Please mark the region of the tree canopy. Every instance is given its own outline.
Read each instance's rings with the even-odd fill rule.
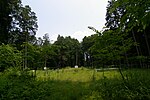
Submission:
[[[35,36],[37,29],[37,18],[35,14],[27,4],[25,7],[24,7],[21,2],[21,0],[1,0],[0,3],[1,7],[0,14],[0,43],[8,44],[16,44],[18,46],[25,42],[25,39],[26,37],[29,42],[33,42],[32,41]]]

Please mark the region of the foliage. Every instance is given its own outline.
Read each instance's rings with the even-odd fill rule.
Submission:
[[[58,67],[62,67],[69,66],[73,67],[74,66],[77,64],[78,65],[80,61],[79,62],[80,58],[79,60],[80,56],[80,52],[81,52],[79,41],[76,39],[74,39],[69,36],[70,37],[65,37],[65,38],[62,36],[58,36],[57,41],[53,44],[57,47],[56,50],[57,56],[56,60],[58,63]]]
[[[13,99],[21,99],[25,100],[32,99],[47,99],[57,100],[59,99],[63,100],[82,99],[99,99],[106,100],[110,99],[115,100],[119,99],[132,100],[150,99],[150,87],[148,83],[150,82],[148,70],[124,70],[120,75],[118,71],[107,71],[97,72],[94,70],[83,68],[70,68],[64,69],[64,67],[69,66],[73,67],[76,65],[82,66],[103,67],[107,66],[116,67],[115,65],[129,65],[139,67],[140,66],[145,65],[149,68],[150,44],[150,36],[149,32],[150,22],[149,18],[150,16],[150,1],[146,0],[112,0],[108,1],[107,11],[106,16],[106,27],[108,28],[100,32],[93,27],[87,27],[92,30],[97,33],[96,34],[86,37],[85,36],[81,44],[77,39],[69,37],[71,36],[65,37],[59,35],[56,41],[52,44],[47,32],[42,38],[35,39],[35,35],[37,30],[37,18],[35,14],[28,5],[23,7],[21,0],[0,0],[1,7],[0,16],[0,71],[4,73],[0,73],[0,99],[4,100]],[[48,67],[51,69],[57,69],[55,70],[42,70],[35,71],[38,69],[43,69],[43,67]],[[19,69],[26,64],[28,68],[28,69],[22,71]],[[31,72],[29,69],[34,69],[35,73]],[[33,77],[33,73],[37,75],[37,77]],[[121,74],[125,78],[122,80]]]
[[[130,50],[130,49],[133,44],[132,40],[130,38],[126,38],[126,34],[118,34],[117,31],[115,31],[107,30],[103,32],[103,36],[102,34],[101,36],[97,37],[97,39],[95,43],[90,49],[95,59],[99,59],[99,62],[105,64],[112,64],[112,65],[119,61],[120,60],[125,57],[125,53]]]
[[[12,44],[16,44],[16,45],[20,50],[20,46],[26,39],[31,42],[32,42],[35,37],[36,31],[38,26],[37,25],[37,17],[36,17],[34,12],[32,12],[30,7],[28,6],[23,7],[21,0],[11,0],[7,1],[5,0],[1,0],[0,3],[2,5],[0,13],[0,22],[1,20],[0,27],[0,44],[4,43],[6,44],[10,43]]]
[[[146,17],[148,17],[150,13],[149,9],[150,3],[148,0],[144,1],[140,0],[109,0],[108,3],[106,17],[106,26],[110,28],[111,29],[115,29],[120,28],[118,29],[124,30],[126,29],[131,30],[135,27],[140,26],[139,29],[140,30],[146,29],[147,25],[149,28],[149,19]]]
[[[19,52],[21,51],[19,51],[15,48],[9,45],[4,45],[4,44],[0,46],[0,71],[4,71],[4,69],[6,69],[10,67],[21,67],[22,58],[22,54]]]
[[[57,66],[56,63],[55,58],[57,55],[55,51],[56,48],[54,48],[56,47],[50,44],[46,45],[43,45],[41,49],[42,49],[41,52],[41,59],[42,57],[41,61],[44,62],[44,66],[42,67],[56,67]],[[43,59],[43,60],[42,61],[42,59]]]
[[[15,16],[13,24],[16,24],[13,26],[19,26],[17,27],[13,27],[13,32],[11,32],[11,39],[10,43],[15,44],[17,44],[15,45],[19,48],[17,49],[23,49],[19,46],[21,45],[25,42],[28,42],[33,44],[34,42],[35,37],[38,25],[37,27],[37,18],[34,12],[32,12],[30,7],[28,6],[23,7],[21,6],[19,10],[18,10],[16,15],[13,16]]]
[[[63,69],[64,72],[57,73],[59,72],[56,71],[52,72],[46,77],[49,77],[49,75],[55,74],[55,79],[51,79],[51,78],[45,80],[43,76],[43,72],[38,72],[42,74],[37,74],[42,78],[37,80],[30,78],[30,73],[27,73],[21,74],[22,72],[16,70],[18,69],[10,69],[4,72],[5,73],[0,73],[0,98],[1,100],[14,99],[18,99],[27,100],[31,99],[33,100],[42,99],[46,100],[50,99],[55,100],[70,100],[74,99],[83,100],[89,100],[93,99],[108,100],[108,99],[115,100],[121,100],[119,99],[128,100],[149,100],[150,91],[149,88],[150,88],[149,83],[150,82],[149,75],[149,70],[133,69],[128,70],[124,70],[123,73],[125,76],[126,82],[122,81],[121,76],[120,78],[119,72],[115,71],[100,72],[96,72],[95,75],[97,74],[99,75],[94,77],[102,77],[97,80],[93,80],[89,81],[89,80],[82,81],[83,79],[78,80],[79,78],[80,77],[75,77],[76,75],[77,74],[84,73],[82,77],[86,78],[91,76],[87,76],[89,73],[94,71],[86,68],[76,69],[79,71],[74,72],[75,69],[67,68],[69,69]],[[70,73],[70,78],[54,80],[58,78],[56,74],[61,74],[60,73],[66,74]],[[76,78],[75,82],[73,78]],[[92,73],[89,74],[92,76]]]
[[[149,1],[135,0],[117,0],[119,1],[115,1],[114,6],[112,6],[112,12],[116,10],[118,9],[116,8],[120,8],[118,7],[123,8],[124,6],[124,10],[125,14],[121,17],[120,16],[121,21],[120,19],[120,24],[122,24],[121,26],[123,29],[123,26],[128,25],[129,28],[130,26],[130,30],[131,29],[136,26],[137,26],[141,25],[139,26],[143,28],[140,29],[145,29],[148,25],[149,27],[149,22],[150,20],[146,17],[148,17],[150,13],[149,9],[150,3]]]
[[[83,66],[86,66],[84,67],[88,66],[92,66],[93,65],[93,61],[96,62],[96,60],[97,59],[93,58],[93,53],[91,51],[91,47],[96,44],[96,43],[98,40],[98,34],[95,34],[87,37],[86,36],[84,37],[82,43],[81,41],[81,46],[82,52],[84,56],[83,60],[84,58],[84,62]]]
[[[121,100],[119,99],[128,100],[141,100],[145,99],[149,100],[150,99],[149,95],[150,93],[149,89],[149,85],[150,84],[146,83],[150,81],[148,77],[149,77],[149,74],[147,70],[143,70],[137,69],[132,70],[130,69],[131,70],[126,70],[124,73],[124,74],[126,77],[126,83],[124,83],[121,79],[117,78],[111,79],[107,79],[107,78],[100,80],[97,82],[93,84],[92,85],[96,84],[95,85],[95,89],[97,90],[97,93],[101,95],[101,99],[102,98],[105,100],[107,100],[111,98],[111,100]]]
[[[147,0],[144,1],[140,0],[109,0],[107,8],[106,19],[106,26],[111,30],[117,30],[120,34],[124,34],[128,33],[127,37],[132,39],[135,43],[134,47],[132,47],[128,53],[128,56],[131,57],[138,56],[142,56],[149,57],[150,53],[150,48],[149,33],[150,21],[148,17],[150,16],[150,12],[149,8],[150,6],[150,2]],[[139,62],[141,66],[142,64],[141,60],[140,59]],[[148,63],[145,64],[149,65]]]
[[[14,76],[14,71],[12,70],[8,70],[10,71],[6,71],[6,73],[2,73],[0,76],[0,98],[1,100],[14,99],[18,99],[27,100],[31,99],[33,100],[40,99],[49,100],[47,99],[58,100],[58,99],[65,100],[78,99],[82,98],[83,95],[88,94],[88,90],[85,87],[84,83],[82,84],[81,84],[78,82],[60,81],[51,81],[53,80],[45,81],[37,81],[29,78],[29,76],[25,78],[22,77],[25,75],[29,75],[27,74],[15,74],[15,77],[10,77],[8,77],[13,75]],[[22,78],[24,79],[21,79]]]
[[[5,0],[1,0],[0,3],[1,7],[0,14],[0,44],[5,43],[5,44],[8,43],[10,37],[9,36],[9,32],[11,29],[11,23],[13,19],[12,20],[12,16],[9,16],[15,11],[15,7],[17,9],[20,5],[21,1],[19,0],[11,0],[7,1]]]
[[[25,55],[25,50],[24,48],[21,52],[23,56],[23,60],[25,60],[26,58],[27,62],[27,67],[33,69],[35,69],[35,67],[41,67],[41,65],[38,65],[41,59],[40,60],[41,54],[41,48],[37,46],[35,46],[29,43],[25,43],[21,46],[24,47],[26,46],[27,48],[26,54],[28,55]]]

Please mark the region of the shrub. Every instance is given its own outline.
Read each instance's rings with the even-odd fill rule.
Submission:
[[[93,88],[93,91],[97,91],[97,94],[100,94],[103,100],[150,100],[150,87],[149,82],[150,84],[150,77],[149,79],[150,74],[145,70],[129,70],[122,73],[126,76],[124,81],[120,78],[115,78],[109,79],[107,78],[101,79],[91,84],[91,88]]]
[[[12,47],[9,45],[4,45],[4,44],[0,46],[0,72],[1,72],[10,67],[17,67],[21,66],[22,59],[21,54],[18,50],[13,47]]]

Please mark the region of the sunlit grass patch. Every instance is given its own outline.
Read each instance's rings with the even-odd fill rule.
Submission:
[[[109,71],[100,72],[96,72],[95,69],[79,68],[66,68],[68,69],[64,69],[48,70],[38,70],[37,73],[37,79],[40,80],[57,80],[64,81],[62,80],[67,81],[73,81],[84,82],[88,82],[90,81],[102,79],[103,77],[112,78],[118,77],[120,75],[118,71],[117,70]]]

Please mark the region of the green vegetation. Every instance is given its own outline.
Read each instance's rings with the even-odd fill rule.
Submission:
[[[35,37],[38,26],[37,25],[37,19],[36,15],[28,5],[24,6],[22,5],[21,0],[0,0],[0,74],[0,99],[3,100],[91,100],[95,99],[100,100],[150,100],[150,75],[149,71],[150,65],[150,36],[149,32],[150,26],[150,1],[142,0],[109,0],[108,3],[106,17],[106,28],[101,31],[97,30],[93,27],[87,27],[95,32],[95,34],[87,37],[84,37],[81,43],[76,39],[72,38],[69,36],[65,37],[58,35],[57,40],[52,44],[47,33],[42,37],[37,38]],[[103,70],[96,72],[93,68],[113,68],[113,67],[119,70]],[[77,65],[81,68],[72,68]],[[44,67],[50,70],[43,70]],[[72,66],[69,68],[66,66]]]
[[[20,60],[22,69],[30,68],[31,69],[42,69],[45,67],[49,67],[50,69],[63,68],[67,66],[75,67],[75,65],[87,67],[106,67],[114,65],[121,67],[133,68],[138,66],[140,68],[148,68],[150,64],[150,37],[149,32],[150,26],[149,22],[150,22],[149,18],[150,14],[150,1],[134,0],[109,0],[108,2],[106,16],[106,21],[105,28],[101,31],[98,30],[91,26],[87,27],[95,32],[95,34],[87,37],[85,36],[80,44],[77,39],[69,37],[71,36],[66,36],[66,37],[58,35],[57,39],[53,44],[49,38],[48,32],[42,37],[37,38],[35,37],[38,26],[37,25],[37,19],[36,14],[32,11],[31,7],[27,5],[23,7],[21,0],[10,0],[12,1],[0,0],[1,7],[0,16],[0,45],[4,45],[0,47],[3,48],[5,44],[13,48],[11,52],[17,53],[18,51],[20,54]],[[2,71],[8,68],[7,66],[0,66],[0,70]],[[2,60],[0,65],[6,65],[5,61]],[[2,53],[0,53],[0,56],[3,57]],[[12,68],[15,64],[12,66],[8,66]]]
[[[43,70],[37,71],[37,79],[40,80],[51,80],[66,81],[81,82],[88,82],[98,80],[103,78],[103,72],[101,71],[102,72],[97,72],[93,69],[81,68],[75,69],[77,68],[64,68],[66,69],[54,70],[49,70],[47,71]],[[107,77],[108,78],[112,78],[120,76],[118,72],[119,71],[106,71],[105,74]]]
[[[124,70],[123,73],[125,77],[125,80],[123,81],[118,71],[116,70],[100,72],[95,72],[94,75],[95,78],[92,78],[93,74],[93,70],[91,69],[82,68],[78,69],[73,69],[69,68],[65,69],[57,70],[48,70],[47,74],[42,70],[38,70],[37,72],[37,76],[36,78],[32,78],[30,74],[31,74],[31,70],[27,72],[29,73],[19,72],[15,69],[11,68],[3,73],[0,73],[0,99],[3,100],[13,100],[11,99],[20,100],[52,100],[91,100],[95,99],[102,100],[118,100],[122,99],[127,100],[149,100],[150,98],[150,88],[149,84],[150,80],[149,77],[150,75],[149,70],[132,69],[128,70]]]

